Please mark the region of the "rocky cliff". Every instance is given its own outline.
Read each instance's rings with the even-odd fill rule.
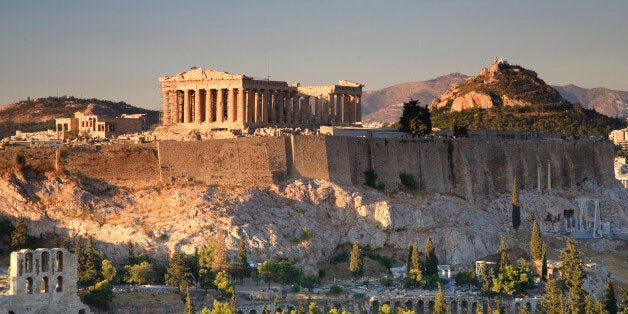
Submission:
[[[612,150],[607,144],[585,141],[551,145],[519,146],[516,141],[488,144],[471,140],[452,144],[451,160],[455,162],[455,190],[440,190],[450,178],[448,159],[449,143],[425,143],[379,142],[362,156],[356,152],[366,143],[357,144],[341,139],[326,141],[324,137],[302,137],[290,140],[278,138],[270,139],[278,147],[289,147],[295,153],[280,153],[272,145],[268,147],[272,152],[260,152],[260,138],[239,144],[224,140],[210,144],[202,149],[168,144],[182,153],[177,157],[189,168],[179,168],[176,176],[166,175],[177,167],[173,157],[166,163],[164,147],[136,146],[108,146],[97,148],[69,148],[59,152],[59,170],[55,170],[55,150],[12,148],[2,152],[0,183],[0,214],[14,220],[24,215],[31,235],[93,236],[99,249],[108,257],[123,263],[127,256],[127,243],[131,242],[158,262],[164,263],[169,250],[176,248],[192,253],[212,235],[219,233],[226,234],[227,245],[234,256],[240,232],[248,236],[249,260],[257,262],[282,259],[294,260],[309,273],[325,265],[337,253],[337,249],[355,241],[370,250],[404,251],[409,243],[432,237],[441,261],[462,266],[496,251],[500,235],[506,235],[511,246],[522,246],[510,226],[510,189],[513,172],[520,173],[523,232],[529,227],[532,217],[540,218],[544,232],[562,232],[562,222],[555,218],[577,208],[575,200],[580,197],[601,198],[602,220],[610,222],[614,234],[626,234],[628,192],[614,184],[611,168],[605,166]],[[419,180],[421,190],[409,194],[393,188],[386,193],[362,186],[361,163],[369,163],[369,153],[376,170],[389,188],[398,183],[399,172],[421,168],[424,174]],[[535,190],[537,158],[552,165],[551,171],[558,176],[550,192],[544,184],[541,193]],[[255,154],[260,160],[277,154],[285,154],[285,171],[279,171],[280,164],[261,163],[253,167],[246,154],[237,158],[237,150],[246,146],[258,147]],[[224,173],[211,177],[208,172],[217,171],[221,162],[242,173],[237,177],[218,180]],[[212,168],[196,168],[189,166],[204,158],[206,163],[219,163]],[[20,165],[11,162],[19,152],[26,162]],[[601,246],[601,250],[612,250],[617,245],[611,242]],[[301,237],[304,226],[309,230],[310,237]],[[194,179],[194,168],[203,175]],[[397,259],[404,260],[403,251]],[[243,184],[246,180],[260,180]]]

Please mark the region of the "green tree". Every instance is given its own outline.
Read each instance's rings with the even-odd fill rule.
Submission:
[[[93,284],[97,280],[99,271],[98,266],[100,263],[100,258],[94,246],[93,239],[92,235],[88,239],[83,262],[85,263],[84,267],[85,275],[86,282],[89,284]]]
[[[546,248],[545,246],[543,247],[542,256],[541,277],[542,282],[543,281],[547,281],[548,270],[547,263]]]
[[[350,256],[350,260],[349,269],[352,275],[352,276],[356,277],[362,274],[363,268],[363,262],[362,253],[360,248],[357,243],[358,242],[354,242]]]
[[[129,283],[135,283],[139,285],[147,284],[152,283],[153,279],[154,270],[152,265],[148,261],[144,261],[139,264],[131,265],[125,265],[125,274],[126,272],[125,280]]]
[[[88,287],[88,292],[81,298],[86,304],[94,306],[100,309],[107,310],[111,309],[111,304],[113,300],[113,287],[106,279],[92,286]]]
[[[238,263],[236,268],[236,272],[242,283],[243,278],[250,276],[249,265],[247,260],[246,243],[246,235],[241,235],[239,243],[238,254]]]
[[[93,262],[87,254],[83,250],[83,242],[81,237],[77,236],[75,240],[75,253],[77,257],[77,280],[79,284],[84,286],[89,285],[95,281],[98,275],[98,272]],[[93,245],[92,250],[93,252]]]
[[[395,312],[393,308],[388,304],[386,303],[387,304],[383,304],[379,310],[379,314],[395,314]]]
[[[550,278],[545,285],[545,292],[542,296],[538,306],[539,313],[555,314],[559,314],[568,313],[565,304],[565,299],[562,290],[554,279]]]
[[[457,273],[454,278],[455,279],[455,283],[456,285],[461,287],[470,286],[478,286],[479,284],[477,277],[474,271],[470,270],[471,271],[461,272]]]
[[[28,247],[28,243],[27,228],[24,221],[24,217],[18,217],[17,222],[15,228],[11,234],[11,246],[13,250],[20,250]]]
[[[538,261],[542,259],[543,247],[543,242],[541,236],[540,229],[538,223],[536,219],[533,220],[532,229],[530,243],[530,255],[533,261]]]
[[[194,304],[193,304],[189,289],[189,287],[186,291],[186,301],[184,309],[184,314],[194,314],[195,312]]]
[[[567,238],[566,247],[560,254],[563,263],[562,272],[562,276],[566,286],[570,294],[569,301],[572,312],[580,313],[584,310],[586,293],[583,287],[583,276],[584,274],[581,260],[580,259],[579,254],[576,248],[573,238]]]
[[[519,194],[519,190],[517,182],[517,178],[516,175],[513,179],[512,196],[512,222],[513,228],[517,231],[521,223],[520,211]]]
[[[500,246],[497,253],[498,253],[499,257],[498,266],[498,272],[502,272],[504,271],[506,266],[510,264],[509,260],[509,256],[507,250],[504,237],[502,235],[500,238]]]
[[[234,293],[235,292],[233,284],[230,282],[228,273],[226,271],[222,271],[218,273],[217,272],[214,282],[214,284],[216,287],[224,296],[231,297]]]
[[[612,282],[610,278],[607,278],[606,285],[605,293],[604,306],[605,310],[609,312],[610,313],[617,313],[618,309],[617,302],[617,300]]]
[[[438,270],[437,268],[438,264],[438,260],[435,253],[435,249],[431,239],[429,236],[426,240],[425,247],[425,275],[427,276],[436,275],[438,274]]]
[[[115,267],[111,261],[107,259],[104,259],[101,263],[101,270],[102,276],[103,278],[111,283],[113,283],[117,275],[117,271]]]
[[[420,270],[420,258],[418,248],[418,244],[415,242],[412,246],[412,250],[409,262],[409,264],[411,267],[410,269]]]
[[[204,314],[233,314],[237,313],[235,311],[228,302],[222,303],[217,300],[213,300],[213,307],[211,310],[204,308],[201,313]],[[269,312],[266,307],[264,307],[268,313],[270,313]]]
[[[503,312],[499,298],[495,297],[494,301],[495,303],[495,308],[496,309],[492,310],[491,314],[502,314]]]
[[[500,271],[494,279],[493,277],[493,282],[492,291],[498,293],[504,293],[510,295],[518,293],[522,293],[529,289],[534,287],[532,277],[527,269],[513,266],[514,265],[506,265],[503,271]]]
[[[435,297],[434,309],[433,313],[444,314],[448,313],[448,307],[444,297],[444,294],[441,283],[439,281],[438,286],[438,291]]]
[[[491,276],[493,273],[493,269],[489,267],[487,266],[489,265],[485,265],[481,268],[480,272],[480,276],[481,284],[480,289],[483,294],[486,295],[490,294],[492,290],[492,286],[493,282]]]
[[[178,287],[179,291],[183,291],[189,286],[191,274],[189,268],[186,264],[184,254],[176,251],[173,251],[170,257],[167,269],[165,276],[165,283],[173,286]]]
[[[410,133],[416,136],[424,136],[430,134],[432,130],[431,114],[427,106],[422,106],[417,100],[411,100],[408,102],[403,104],[403,111],[399,121],[399,130],[403,132]]]
[[[198,250],[199,267],[201,268],[209,269],[216,273],[222,271],[229,271],[229,265],[227,262],[227,258],[224,235],[218,234],[215,236],[211,237],[203,247]]]
[[[208,269],[202,268],[201,270],[200,268],[198,275],[200,286],[207,291],[210,288],[214,287],[214,281],[216,277],[215,273]]]
[[[323,314],[323,313],[314,302],[310,302],[309,306],[308,307],[308,313],[311,314]]]

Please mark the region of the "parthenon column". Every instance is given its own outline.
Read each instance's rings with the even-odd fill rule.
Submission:
[[[190,90],[186,89],[184,91],[184,99],[183,112],[184,120],[183,118],[183,123],[188,123],[192,120],[189,119],[191,118],[190,115]]]
[[[338,94],[336,97],[336,102],[335,106],[336,110],[335,115],[335,120],[337,124],[343,123],[342,122],[342,112],[344,96],[343,94]]]
[[[237,115],[237,122],[239,123],[243,123],[245,122],[246,110],[245,103],[246,105],[245,97],[245,93],[243,88],[242,87],[238,89],[238,94],[237,101],[238,99],[237,110],[238,108]]]
[[[194,122],[196,123],[200,123],[201,121],[201,104],[200,89],[196,89],[194,92],[194,100],[195,104],[194,117]]]
[[[276,100],[277,106],[277,111],[278,117],[277,121],[280,125],[286,122],[285,120],[285,116],[284,114],[286,110],[285,105],[286,105],[285,100],[285,96],[286,96],[284,91],[278,91],[277,94],[277,102]]]
[[[296,92],[295,91],[292,95],[292,105],[294,112],[293,122],[297,125],[301,123],[302,121],[302,117],[300,113],[301,103],[301,99],[300,95]]]
[[[224,101],[225,95],[224,96],[225,90],[221,89],[220,87],[217,91],[217,97],[218,95],[217,103],[216,118],[216,122],[223,122],[224,120],[224,109],[225,105]]]
[[[314,99],[315,105],[315,111],[314,109],[315,116],[320,117],[322,116],[321,110],[321,106],[319,97],[315,97]]]
[[[335,121],[335,103],[334,94],[329,94],[329,99],[326,110],[325,109],[327,117],[326,121],[330,122]]]
[[[167,91],[163,91],[163,114],[162,118],[163,122],[163,125],[169,125],[171,124],[170,117],[170,111],[169,92]]]
[[[227,111],[227,122],[234,122],[235,120],[235,114],[234,116],[235,106],[234,98],[235,93],[235,89],[228,89],[228,95],[227,106],[228,110]]]
[[[212,101],[212,90],[210,89],[206,89],[205,98],[205,123],[212,123],[213,121]]]
[[[361,122],[361,95],[357,95],[356,98],[356,122]]]
[[[265,123],[269,123],[270,121],[270,109],[271,95],[271,91],[269,90],[262,90],[261,93],[261,97],[262,97],[260,105],[260,110],[262,117],[262,122]]]
[[[276,91],[272,90],[268,90],[268,111],[270,112],[269,117],[269,122],[275,124],[273,123],[277,123],[277,112],[276,108],[277,104],[276,105],[277,100]]]
[[[304,123],[306,122],[313,123],[314,120],[312,116],[312,113],[310,101],[310,96],[306,96],[305,98],[304,96],[304,105],[302,108],[302,122]]]
[[[247,91],[248,95],[247,96],[247,105],[246,103],[247,109],[247,114],[246,121],[250,123],[256,122],[255,121],[255,115],[257,112],[255,109],[254,102],[257,98],[255,96],[255,92],[254,90],[249,88]]]
[[[180,123],[179,102],[179,92],[178,90],[174,90],[172,94],[170,95],[173,99],[173,110],[172,115],[173,115],[172,119],[174,125]]]
[[[261,94],[261,90],[255,90],[253,91],[254,95],[254,121],[252,122],[259,123],[262,121],[262,115],[260,102]]]

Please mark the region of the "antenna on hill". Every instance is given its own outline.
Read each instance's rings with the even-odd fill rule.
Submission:
[[[267,79],[269,82],[271,77],[270,74],[270,57],[268,58],[267,67]]]

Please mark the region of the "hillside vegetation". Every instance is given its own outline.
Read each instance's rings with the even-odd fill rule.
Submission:
[[[151,110],[135,107],[124,102],[116,102],[105,100],[101,100],[93,98],[89,99],[82,99],[71,96],[65,96],[61,97],[54,97],[40,98],[33,100],[26,100],[0,107],[0,137],[5,137],[15,134],[16,129],[25,132],[29,132],[40,131],[54,128],[54,119],[60,117],[72,117],[74,113],[78,111],[108,117],[115,117],[125,114],[131,114],[142,113],[146,114],[150,124],[158,123],[159,119],[159,115],[158,111]]]
[[[625,121],[615,118],[610,118],[591,109],[586,109],[579,103],[573,104],[565,100],[558,91],[539,78],[535,72],[516,65],[510,65],[503,61],[496,61],[491,68],[483,69],[480,74],[447,91],[433,101],[431,105],[433,127],[452,128],[456,125],[474,129],[536,131],[558,134],[567,137],[606,136],[611,130],[625,127]]]

